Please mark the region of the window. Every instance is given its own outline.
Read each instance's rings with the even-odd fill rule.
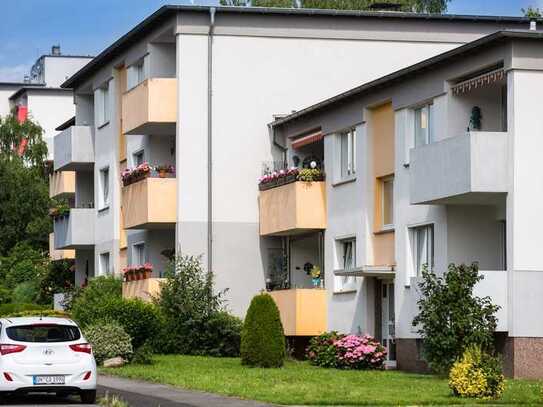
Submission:
[[[412,248],[413,268],[416,276],[418,277],[422,276],[422,270],[426,265],[430,271],[434,266],[434,225],[426,225],[422,226],[411,228],[411,240]]]
[[[78,340],[81,338],[81,334],[77,326],[70,325],[48,324],[37,324],[33,325],[22,325],[7,327],[6,332],[9,339],[19,342],[40,343],[69,342]]]
[[[433,128],[433,104],[428,104],[419,108],[415,109],[415,147],[417,147],[428,144],[432,143],[434,141]]]
[[[144,65],[144,61],[143,59],[131,66],[127,70],[127,89],[129,90],[135,87],[141,83],[145,80]]]
[[[109,252],[105,252],[107,253],[101,253],[99,258],[100,264],[100,271],[101,275],[109,275],[110,273],[110,256]]]
[[[356,266],[356,239],[354,238],[336,240],[337,248],[337,265],[339,269],[346,271],[354,269]],[[335,292],[351,291],[356,290],[356,277],[352,276],[335,276]]]
[[[356,130],[354,129],[349,130],[349,131],[339,134],[340,156],[339,163],[340,161],[340,170],[341,180],[352,176],[356,173]]]
[[[138,243],[133,245],[132,258],[132,264],[135,265],[141,265],[145,263],[145,245],[142,241],[142,243]]]
[[[109,83],[106,83],[105,85],[97,89],[95,94],[96,100],[97,124],[99,127],[109,122],[110,117],[109,116],[110,112],[109,111]]]
[[[381,193],[382,215],[382,224],[383,228],[392,228],[394,225],[394,177],[388,177],[383,179],[382,178]]]
[[[139,166],[137,165],[143,164],[144,160],[144,150],[141,150],[133,154],[133,160],[134,166]]]
[[[100,188],[101,192],[100,197],[100,209],[104,209],[108,207],[110,199],[109,190],[109,167],[106,167],[100,170]]]

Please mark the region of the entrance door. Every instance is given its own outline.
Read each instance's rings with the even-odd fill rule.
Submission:
[[[381,285],[381,308],[382,312],[381,321],[381,332],[382,344],[387,348],[387,360],[392,361],[396,360],[395,328],[394,290],[394,282],[384,280]]]

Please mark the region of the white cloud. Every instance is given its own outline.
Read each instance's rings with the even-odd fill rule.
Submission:
[[[28,75],[30,70],[30,66],[26,64],[18,64],[20,65],[8,66],[0,66],[0,82],[4,82],[17,81],[22,82],[25,75]]]

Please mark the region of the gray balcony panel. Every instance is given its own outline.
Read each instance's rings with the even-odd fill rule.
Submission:
[[[410,154],[410,204],[490,204],[507,192],[507,133],[501,132],[472,132],[467,134],[446,139],[442,141],[411,149]]]
[[[72,208],[68,215],[57,218],[54,222],[54,243],[55,249],[91,249],[94,245],[94,227],[96,220],[96,210],[89,208]]]
[[[94,143],[93,130],[91,126],[72,126],[55,136],[54,141],[54,152],[55,150],[54,167],[55,171],[59,170],[66,171],[75,171],[88,170],[93,168],[95,158],[94,149]]]

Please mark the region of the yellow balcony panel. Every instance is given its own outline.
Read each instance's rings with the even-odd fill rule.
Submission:
[[[124,282],[122,284],[122,296],[127,299],[132,298],[138,298],[144,301],[150,301],[160,293],[160,283],[166,279],[160,278],[150,278],[146,279]]]
[[[321,334],[327,330],[327,301],[326,290],[322,289],[289,289],[269,292],[278,307],[285,334],[287,336],[313,336]]]
[[[174,78],[150,78],[124,93],[122,97],[122,125],[124,134],[153,135],[168,135],[175,134],[175,128],[177,113],[177,80]]]
[[[75,171],[55,171],[50,175],[49,180],[49,194],[50,198],[67,198],[71,197],[75,195]]]
[[[122,188],[122,203],[125,229],[162,229],[174,227],[176,222],[176,191],[177,187],[175,178],[145,178],[145,179],[129,185]]]
[[[292,235],[326,229],[327,224],[326,207],[326,189],[325,182],[307,182],[297,181],[285,185],[261,191],[259,200],[260,210],[260,236],[271,236]]]
[[[49,236],[49,254],[51,261],[64,260],[74,260],[75,258],[75,250],[71,249],[61,250],[56,250],[54,247],[54,233],[50,233]]]

